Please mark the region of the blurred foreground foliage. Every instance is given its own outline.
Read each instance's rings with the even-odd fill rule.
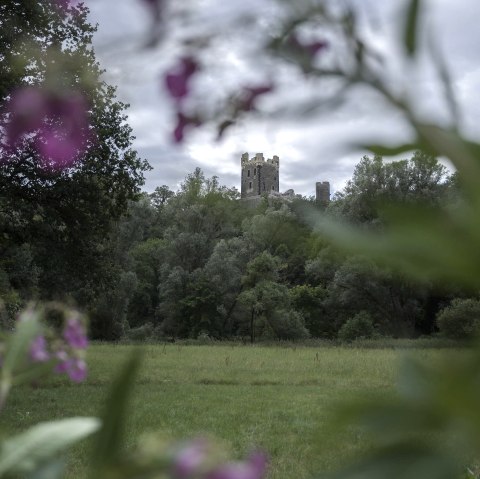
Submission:
[[[395,145],[368,145],[373,154],[385,156],[417,151],[411,159],[440,190],[459,188],[455,201],[444,201],[423,187],[419,177],[416,185],[403,190],[397,181],[407,177],[411,162],[383,165],[380,157],[362,160],[355,179],[338,199],[338,209],[349,217],[358,209],[362,228],[300,206],[298,216],[294,217],[295,206],[263,204],[261,214],[252,215],[237,207],[236,193],[202,177],[200,170],[188,177],[178,196],[161,187],[152,197],[144,197],[143,215],[168,219],[168,229],[161,223],[147,222],[143,230],[134,224],[145,216],[132,214],[128,221],[118,221],[125,235],[112,234],[108,243],[98,243],[96,251],[106,251],[118,285],[97,295],[91,311],[94,331],[98,337],[117,338],[130,326],[127,319],[132,303],[140,310],[147,303],[149,315],[160,314],[162,333],[176,336],[221,335],[226,331],[249,335],[253,341],[259,331],[280,336],[289,330],[304,336],[306,317],[319,333],[334,334],[341,328],[332,317],[318,325],[311,315],[326,296],[350,305],[353,298],[361,297],[361,311],[368,311],[364,303],[375,304],[381,325],[381,313],[398,312],[394,326],[414,327],[418,303],[411,292],[432,282],[476,295],[480,285],[478,244],[480,239],[480,144],[463,137],[458,124],[458,107],[444,62],[434,45],[426,45],[445,92],[445,102],[451,114],[450,127],[420,120],[408,98],[389,88],[379,68],[386,60],[360,38],[353,10],[341,10],[334,15],[312,3],[280,28],[280,34],[269,44],[269,52],[294,62],[307,76],[336,76],[342,83],[341,94],[358,85],[370,87],[405,117],[414,135],[411,142]],[[480,442],[480,353],[477,345],[428,369],[418,362],[406,362],[400,375],[397,395],[392,399],[354,403],[339,415],[348,424],[357,421],[377,439],[370,455],[335,477],[366,478],[449,478],[478,475],[475,468]],[[122,424],[127,414],[126,401],[139,360],[134,357],[114,384],[100,430],[91,477],[149,477],[158,472],[158,463],[141,462],[122,463]],[[350,53],[347,67],[324,70],[311,63],[309,58],[285,50],[289,36],[302,24],[308,27],[312,17],[336,24]],[[5,472],[34,472],[33,477],[61,477],[61,464],[49,464],[48,473],[38,469],[33,450],[19,445],[38,444],[38,435],[57,439],[48,452],[56,451],[59,436],[48,427],[40,427],[23,437],[6,440],[1,452],[0,465]],[[406,64],[413,69],[420,47],[418,43],[420,0],[411,0],[404,21],[402,45]],[[8,378],[9,368],[34,335],[22,326],[5,358],[1,373]],[[39,275],[29,245],[17,244],[11,254],[23,261],[11,261],[13,278],[25,278],[16,267],[19,263]],[[386,181],[380,198],[369,197],[369,189],[357,191],[355,185],[379,172],[396,181]],[[13,312],[20,302],[8,274],[8,262],[3,265],[2,284]],[[454,178],[445,179],[435,157],[447,157],[457,170]],[[360,255],[347,258],[326,248],[325,237]],[[368,320],[357,316],[349,324],[369,331]],[[143,234],[142,241],[130,241],[127,255],[117,244]],[[99,427],[95,420],[83,424],[79,436]],[[129,146],[130,131],[123,131],[121,149]],[[310,235],[307,224],[313,225],[323,236]],[[144,232],[158,227],[162,233],[146,237]],[[237,306],[245,308],[240,320],[233,314]],[[381,291],[388,293],[389,302],[378,300]],[[134,188],[119,201],[123,207]],[[302,280],[309,275],[316,280],[312,285]],[[153,283],[137,281],[151,275]],[[330,296],[323,290],[329,288],[339,294]],[[22,451],[27,451],[22,461],[15,459]],[[419,281],[413,289],[409,277]],[[291,297],[286,283],[295,288]],[[304,307],[304,317],[294,309]],[[410,193],[404,197],[397,197],[402,190]],[[34,290],[35,284],[19,283]],[[160,460],[156,454],[149,457],[150,461]],[[411,199],[411,191],[421,195]],[[141,202],[130,205],[134,210]],[[338,254],[342,265],[337,268]]]

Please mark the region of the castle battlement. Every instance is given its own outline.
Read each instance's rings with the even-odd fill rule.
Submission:
[[[270,192],[279,192],[279,158],[276,154],[270,159],[265,159],[263,153],[257,153],[250,159],[248,152],[241,155],[242,180],[241,181],[241,196],[244,198],[270,194]]]
[[[265,159],[263,153],[257,153],[250,159],[247,151],[246,153],[242,154],[241,159],[241,164],[242,168],[247,166],[251,166],[255,167],[260,166],[266,164],[272,165],[276,170],[279,170],[279,156],[275,155],[271,158]]]

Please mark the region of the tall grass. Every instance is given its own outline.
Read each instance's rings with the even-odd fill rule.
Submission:
[[[138,435],[159,432],[167,438],[180,438],[209,435],[224,441],[230,446],[234,454],[245,455],[254,447],[264,448],[271,456],[270,478],[304,478],[342,463],[347,457],[369,446],[360,431],[350,430],[334,435],[330,434],[327,424],[332,406],[361,394],[391,394],[399,359],[405,352],[395,349],[374,349],[343,347],[316,348],[312,347],[276,347],[228,345],[196,346],[169,344],[145,346],[143,367],[136,381],[128,429],[129,444],[134,444]],[[92,346],[89,355],[90,374],[85,384],[74,385],[58,377],[35,387],[14,389],[2,418],[3,426],[10,431],[20,431],[39,421],[78,415],[98,415],[105,395],[115,373],[136,346],[100,344]],[[70,477],[82,477],[89,443],[77,447],[70,456]],[[434,360],[441,350],[412,350],[408,354],[420,355],[427,360]]]

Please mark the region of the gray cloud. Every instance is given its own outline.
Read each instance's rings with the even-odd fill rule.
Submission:
[[[176,51],[168,45],[151,50],[141,49],[149,20],[145,9],[140,0],[91,0],[91,20],[99,23],[99,30],[94,40],[96,52],[103,67],[107,69],[106,80],[118,85],[118,98],[131,104],[129,111],[129,122],[137,138],[134,144],[141,156],[149,160],[155,169],[147,174],[146,189],[150,191],[160,184],[166,184],[175,189],[187,174],[199,165],[207,176],[217,175],[223,184],[239,187],[240,153],[263,151],[266,156],[279,155],[281,162],[280,186],[284,190],[292,187],[300,194],[313,195],[316,181],[330,181],[334,190],[339,190],[352,175],[354,166],[366,152],[347,145],[383,140],[394,142],[408,139],[409,131],[400,114],[387,107],[384,101],[364,89],[358,89],[350,94],[342,107],[307,118],[301,116],[288,121],[280,116],[274,120],[252,118],[239,124],[220,142],[215,142],[215,132],[210,128],[194,131],[182,147],[172,145],[171,138],[173,111],[162,89],[161,72],[175,57]],[[480,75],[479,51],[480,31],[477,26],[480,10],[479,0],[464,0],[460,3],[445,0],[427,3],[425,37],[433,31],[449,66],[462,111],[462,126],[472,138],[480,133],[480,103],[477,98]],[[394,62],[389,74],[392,82],[418,89],[419,93],[411,97],[423,117],[448,118],[433,69],[426,56],[420,55],[418,70]],[[391,0],[383,2],[363,0],[354,2],[361,10],[363,21],[372,28],[366,36],[391,60],[397,59],[391,40],[399,35],[399,14],[405,3]],[[209,99],[220,87],[220,77],[231,86],[239,75],[253,78],[267,66],[240,60],[235,54],[235,49],[240,48],[238,38],[250,36],[248,30],[242,32],[232,32],[232,38],[219,51],[223,54],[216,68],[195,87]],[[266,18],[274,12],[271,1],[208,0],[205,4],[204,29],[217,27],[228,31],[238,10],[261,14]],[[296,88],[295,76],[287,69],[280,73],[286,85],[277,98],[265,101],[265,108],[272,112],[279,103],[295,104],[311,97],[312,91]],[[214,16],[208,16],[208,6],[212,9],[219,2]]]

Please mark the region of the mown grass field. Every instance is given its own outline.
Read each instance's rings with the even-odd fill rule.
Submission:
[[[390,394],[394,387],[396,373],[401,357],[406,354],[420,356],[428,361],[441,354],[439,350],[414,350],[340,348],[233,346],[181,346],[171,344],[145,346],[143,365],[135,386],[128,421],[128,442],[132,445],[140,434],[158,431],[170,439],[212,435],[228,443],[233,456],[244,457],[254,446],[267,450],[271,457],[270,478],[301,479],[343,464],[348,457],[366,447],[364,437],[353,428],[333,436],[327,427],[333,405],[361,394]],[[112,379],[135,345],[93,345],[89,351],[88,361],[90,369],[89,378],[84,384],[75,385],[58,376],[35,388],[24,387],[13,390],[2,416],[2,427],[10,432],[18,432],[40,421],[82,415],[98,415]],[[86,457],[91,444],[87,441],[73,449],[70,459],[70,477],[81,477],[85,469]]]

